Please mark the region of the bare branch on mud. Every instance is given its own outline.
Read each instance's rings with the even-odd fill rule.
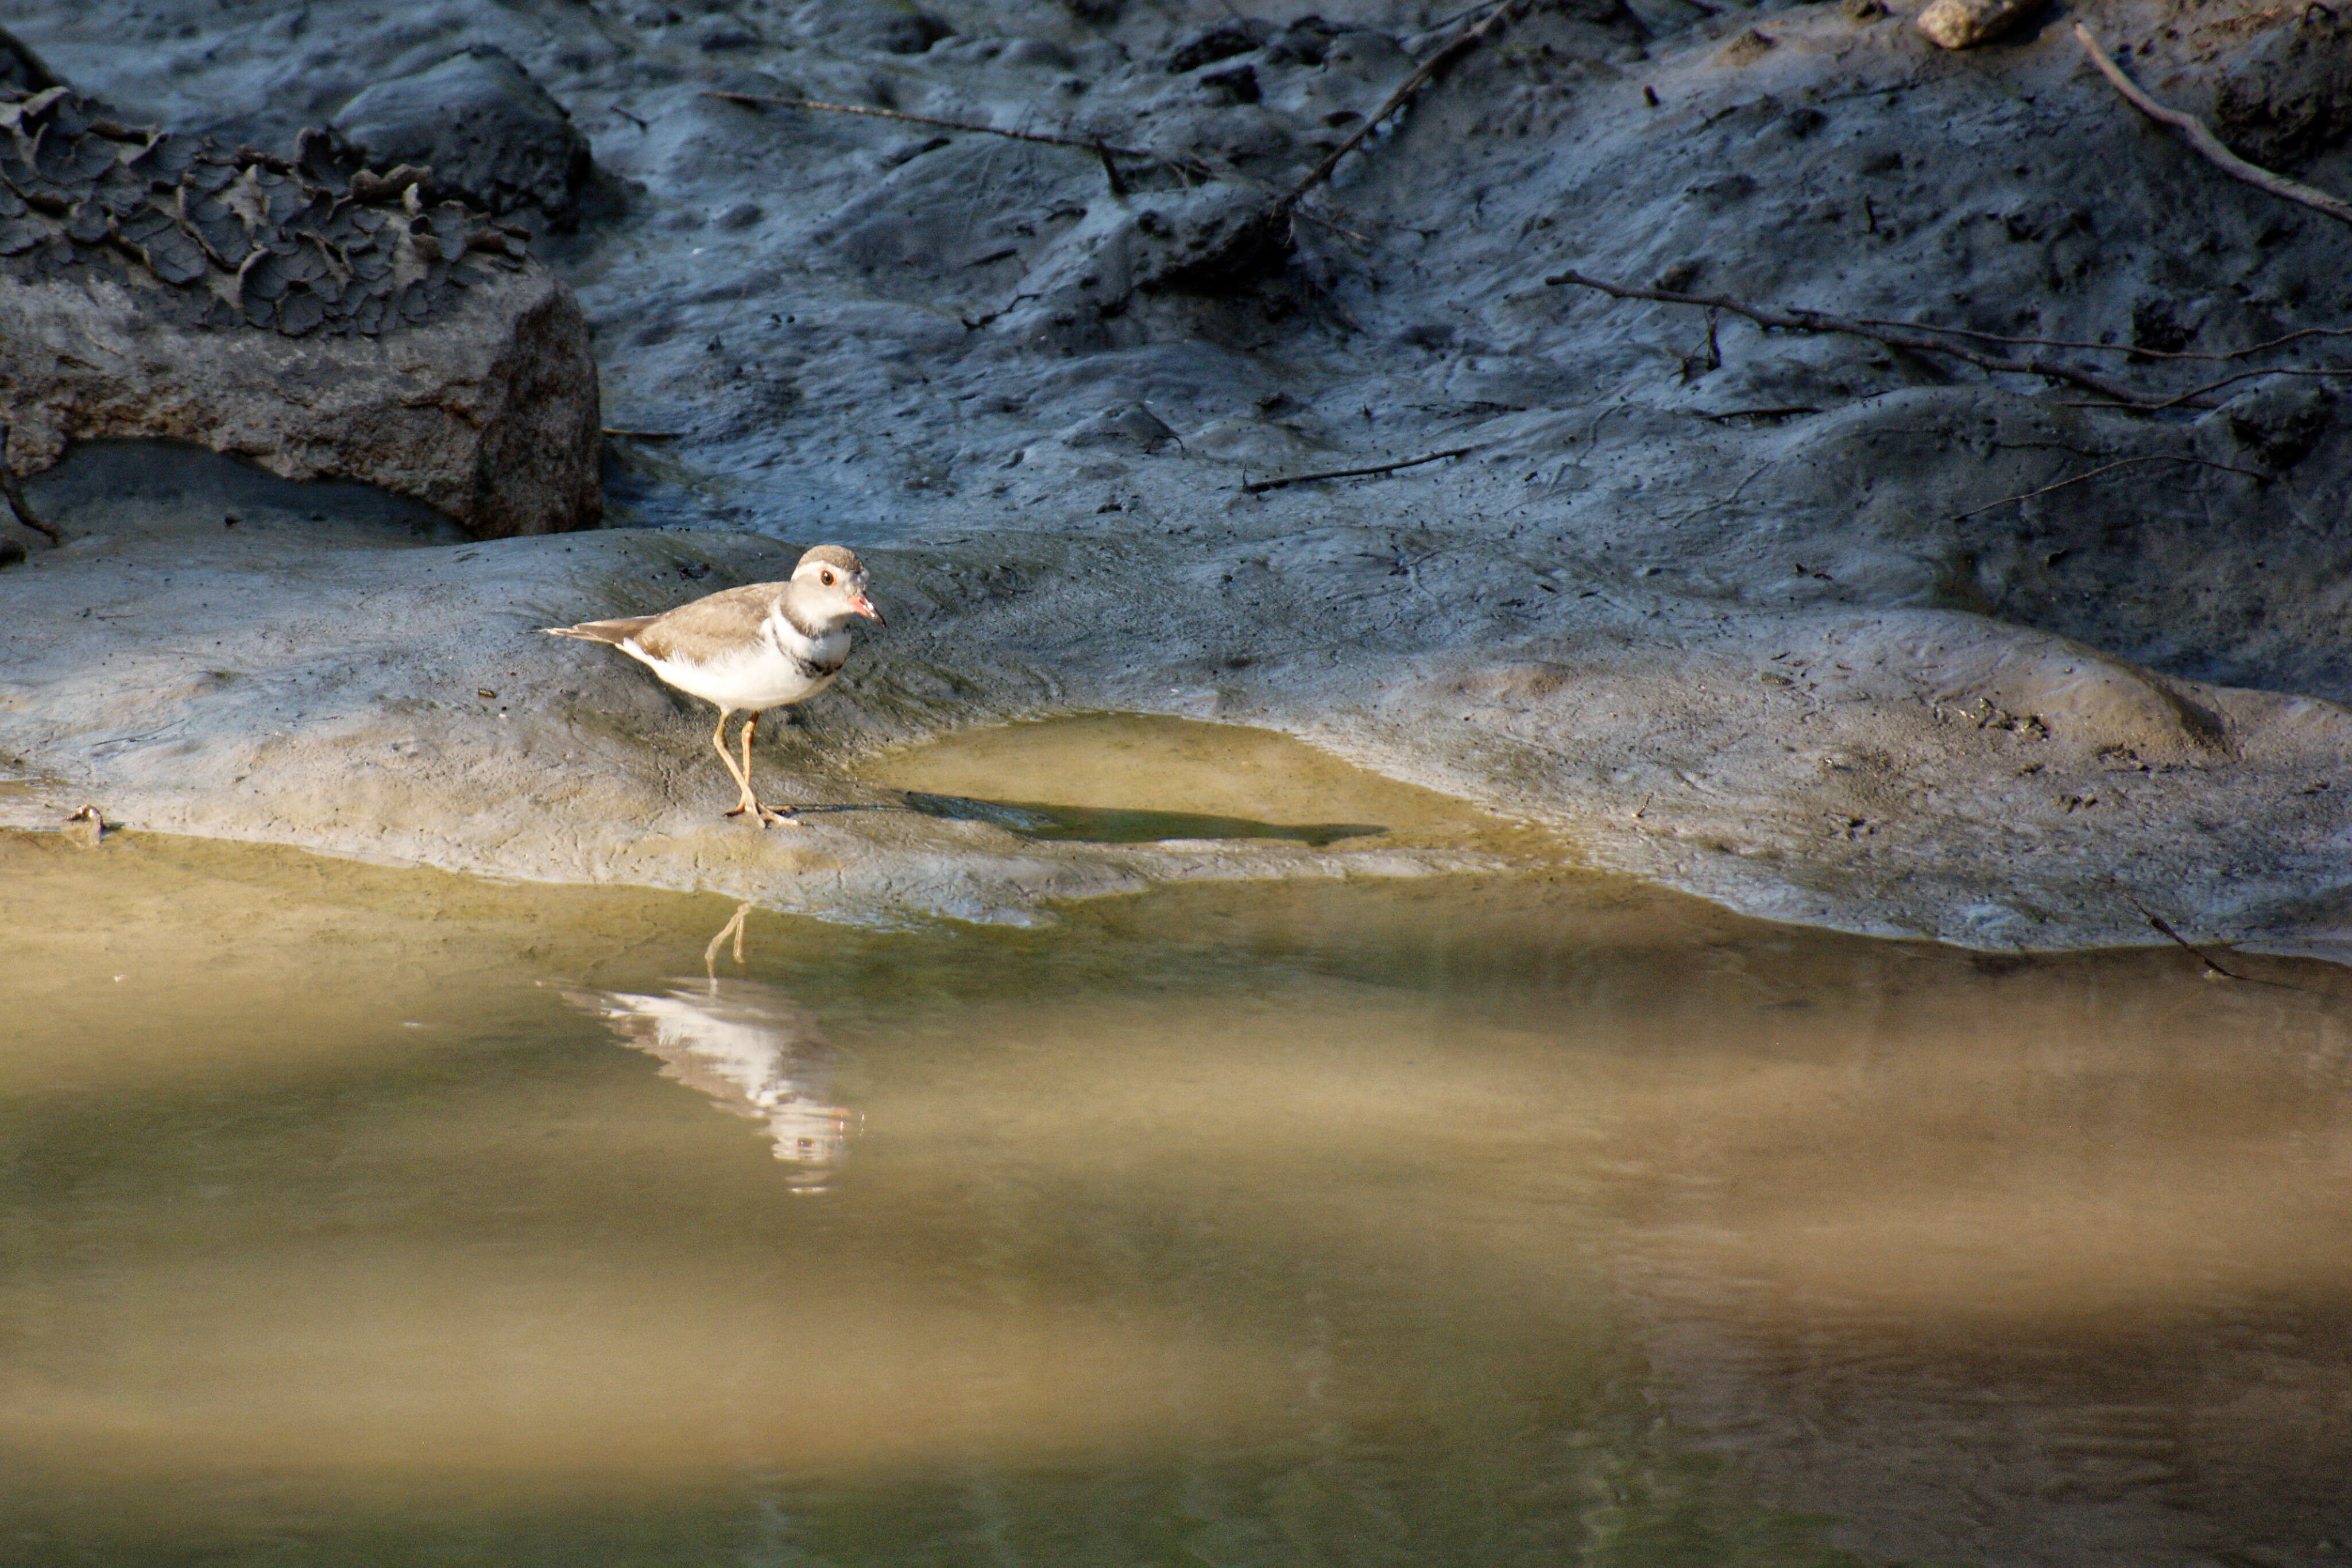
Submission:
[[[1465,455],[1479,449],[1475,446],[1465,446],[1374,465],[1306,474],[1245,483],[1242,487],[1245,493],[1257,494],[1291,486],[1329,479],[1384,475],[1402,469]]]
[[[702,96],[742,104],[854,115],[968,133],[982,134],[1095,153],[1106,160],[1113,156],[1150,161],[1204,177],[1213,177],[1215,172],[1201,160],[1177,157],[1150,150],[1124,147],[1102,141],[1004,129],[983,124],[914,114],[872,107],[710,89],[703,92]]]
[[[2001,335],[1970,329],[1914,321],[1857,316],[1854,319],[1867,325],[1927,331],[2011,346],[2071,349],[2097,352],[2122,353],[2137,360],[2227,362],[2242,360],[2308,338],[2352,337],[2352,328],[2305,328],[2257,344],[2221,352],[2163,350],[2129,344]]]
[[[1698,410],[1690,411],[1698,418],[1714,423],[1727,423],[1742,419],[1773,420],[1819,414],[1823,411],[1815,405],[1780,405],[1774,406],[1712,412]]]
[[[2134,409],[2169,407],[2197,397],[2195,392],[2162,401],[2147,398],[2069,362],[2040,356],[2014,359],[1979,353],[1915,329],[1874,327],[1857,319],[1804,308],[1780,312],[1727,298],[1622,286],[1569,270],[1546,277],[1546,285],[1572,284],[1595,289],[1619,299],[1639,299],[1730,311],[1767,329],[1839,333],[1865,338],[1897,350],[1949,357],[1995,373],[2028,374],[2068,382]]]
[[[2236,382],[2270,376],[2303,377],[2322,379],[2352,377],[2352,368],[2325,369],[2296,367],[2268,367],[2242,371],[2202,384],[2162,402],[2139,403],[2131,405],[2145,412],[2159,412],[2178,406],[2210,406],[2195,401]],[[2114,405],[2084,402],[2067,404],[2063,406],[2092,408]]]
[[[1955,515],[1951,520],[1961,520],[2011,503],[2028,499],[2092,479],[2124,467],[2153,463],[2171,463],[2210,467],[2251,477],[2267,483],[2273,476],[2252,470],[2196,457],[2168,455],[2150,455],[2124,458],[2018,495],[2005,497]]]
[[[2141,914],[2152,929],[2198,958],[2211,975],[2234,980],[2246,980],[2250,977],[2240,975],[2222,965],[2206,950],[2188,941],[2171,925],[2149,909],[2137,898],[2126,894],[2126,900]],[[2277,982],[2257,982],[2275,985]]]
[[[2158,103],[2129,80],[2083,24],[2077,23],[2072,29],[2076,39],[2095,66],[2119,93],[2144,115],[2181,133],[2194,150],[2229,175],[2266,193],[2352,224],[2352,203],[2265,170],[2237,156],[2198,118]]]

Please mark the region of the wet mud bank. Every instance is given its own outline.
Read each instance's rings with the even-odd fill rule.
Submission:
[[[1381,0],[1252,23],[1220,8],[939,5],[920,13],[838,1],[794,7],[536,6],[320,16],[37,5],[11,23],[58,77],[153,124],[261,144],[341,116],[362,141],[408,82],[495,48],[537,98],[510,175],[483,162],[487,117],[438,156],[488,204],[535,202],[538,255],[578,296],[602,367],[607,529],[473,543],[347,493],[247,496],[202,463],[85,448],[27,486],[66,535],[0,575],[0,815],[33,826],[93,800],[121,822],[520,877],[713,888],[811,913],[1026,918],[1043,901],[1196,875],[1389,874],[1556,852],[1778,918],[2004,949],[2146,942],[2150,913],[2202,939],[2336,955],[2352,925],[2347,666],[2336,633],[2352,559],[2352,448],[2332,331],[2351,315],[2339,223],[2230,180],[2128,109],[2054,22],[1951,52],[1880,6],[1523,5],[1316,181],[1316,171],[1468,22]],[[884,758],[972,727],[1104,710],[1269,730],[1541,832],[1543,850],[1494,824],[1445,835],[1052,837],[1009,815],[909,809]],[[821,813],[764,835],[727,821],[702,713],[624,663],[535,637],[534,627],[647,611],[784,570],[820,539],[857,548],[892,622],[760,762]],[[2318,187],[2352,185],[2333,86],[2303,81],[2321,17],[2123,3],[2080,13],[2139,80]],[[1049,758],[1012,805],[1338,824],[1349,813],[1055,799]],[[1762,328],[1753,312],[1831,312],[1882,335]]]

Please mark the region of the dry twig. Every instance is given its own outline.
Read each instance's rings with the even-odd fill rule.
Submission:
[[[2211,974],[2235,980],[2247,980],[2249,977],[2239,975],[2222,965],[2207,951],[2189,942],[2160,916],[2151,911],[2137,898],[2126,894],[2126,898],[2158,933],[2199,958]]]
[[[1697,410],[1691,411],[1696,417],[1714,423],[1727,423],[1742,418],[1781,418],[1820,414],[1822,411],[1814,405],[1780,405],[1775,406],[1711,412]]]
[[[2168,455],[2148,455],[2124,458],[2018,495],[2005,497],[1955,515],[1952,520],[1958,521],[2011,503],[2028,499],[2092,479],[2120,468],[2148,463],[2173,463],[2210,467],[2268,482],[2272,476],[2257,471],[2200,458]]]
[[[2011,336],[1931,323],[1857,316],[1854,319],[1867,325],[1928,331],[2006,345],[2068,349],[2123,354],[2140,360],[2228,362],[2242,360],[2306,338],[2352,337],[2352,328],[2305,328],[2260,343],[2221,352],[2161,350],[2131,344]]]
[[[1979,353],[1912,329],[1875,328],[1858,319],[1802,308],[1784,312],[1758,307],[1730,298],[1626,287],[1569,270],[1545,277],[1546,285],[1573,284],[1595,289],[1619,299],[1633,298],[1731,311],[1767,329],[1841,333],[1865,338],[1899,350],[1947,356],[1996,373],[2029,374],[2066,382],[2135,409],[2170,407],[2200,395],[2194,392],[2159,402],[2147,399],[2077,366],[2041,356],[2013,359]]]
[[[1383,475],[1402,469],[1467,455],[1478,449],[1475,445],[1450,449],[1381,465],[1298,475],[1245,483],[1242,487],[1245,493],[1257,494],[1290,486],[1329,479]]]
[[[911,114],[897,110],[815,100],[713,90],[706,90],[701,96],[740,103],[867,117],[956,131],[982,134],[1095,153],[1107,159],[1113,156],[1144,160],[1191,172],[1202,177],[1213,177],[1215,172],[1200,160],[1176,157],[1150,150],[1131,148],[1089,140],[1010,130],[978,123]]]
[[[2121,95],[2145,115],[2181,133],[2194,150],[2229,175],[2272,194],[2312,208],[2347,223],[2352,223],[2352,203],[2272,172],[2238,157],[2198,118],[2158,103],[2129,80],[2083,25],[2077,22],[2073,30],[2075,38],[2097,68]]]

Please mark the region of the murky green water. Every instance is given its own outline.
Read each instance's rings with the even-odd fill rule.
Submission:
[[[751,913],[736,962],[728,903],[614,891],[509,886],[128,834],[97,849],[0,835],[0,1560],[11,1564],[1752,1564],[1868,1561],[2263,1564],[2352,1561],[2352,983],[2315,966],[2243,961],[2279,987],[2210,982],[2179,951],[2012,962],[1757,925],[1679,899],[1577,875],[1198,886],[1071,908],[1052,928],[856,931]]]

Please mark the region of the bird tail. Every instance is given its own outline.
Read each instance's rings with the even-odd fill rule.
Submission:
[[[547,633],[616,645],[643,631],[656,617],[641,616],[579,623],[572,626],[541,628]]]

